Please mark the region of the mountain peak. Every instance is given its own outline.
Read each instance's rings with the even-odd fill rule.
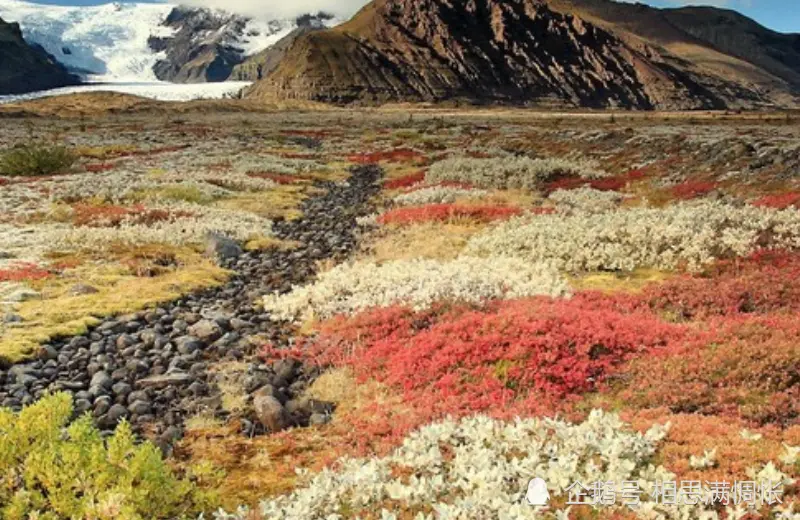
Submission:
[[[474,103],[555,104],[567,106],[687,109],[728,107],[738,104],[773,104],[765,85],[787,87],[783,78],[733,55],[725,54],[714,45],[669,21],[663,10],[599,0],[373,0],[348,22],[333,29],[300,36],[273,72],[246,92],[249,97],[294,98],[340,103],[377,103],[399,101],[434,101],[463,100]],[[695,64],[663,43],[671,37],[675,48],[684,42],[708,54],[708,63],[719,61],[738,73],[730,78],[705,63]]]

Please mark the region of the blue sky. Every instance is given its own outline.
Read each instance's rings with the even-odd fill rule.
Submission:
[[[800,33],[800,7],[797,0],[647,0],[643,2],[658,7],[675,7],[683,5],[712,5],[734,9],[743,13],[753,18],[762,24],[772,29],[784,32],[795,32]],[[66,5],[94,5],[108,2],[110,0],[30,0],[39,3]],[[329,2],[319,1],[313,3],[317,5],[331,4],[329,10],[336,11],[336,6],[342,4],[334,0],[329,0]],[[263,1],[268,6],[271,0]],[[157,0],[136,0],[140,1],[159,1]],[[192,2],[196,4],[203,2]]]

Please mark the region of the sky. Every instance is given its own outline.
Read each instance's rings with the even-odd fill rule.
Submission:
[[[737,10],[776,31],[800,33],[800,7],[797,0],[643,0],[647,4],[658,7],[677,7],[683,5],[713,5]],[[367,0],[292,0],[288,2],[279,0],[187,0],[182,3],[224,8],[239,11],[245,14],[253,14],[254,9],[264,9],[266,5],[273,13],[290,16],[313,11],[324,10],[342,16],[352,15]],[[41,3],[63,5],[92,5],[105,3],[109,0],[29,0]],[[135,0],[137,1],[159,1],[157,0]],[[134,0],[119,0],[125,2]]]

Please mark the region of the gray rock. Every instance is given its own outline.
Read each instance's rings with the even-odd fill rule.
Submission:
[[[110,388],[113,384],[113,379],[104,371],[99,371],[93,375],[90,381],[90,387]]]
[[[219,324],[211,320],[201,320],[189,327],[188,331],[191,335],[205,342],[210,343],[222,337],[223,331]]]
[[[272,433],[280,431],[290,425],[290,419],[288,413],[281,404],[279,400],[269,393],[264,391],[259,391],[254,394],[253,402],[253,406],[256,416],[266,431]]]
[[[116,395],[126,396],[132,392],[132,388],[130,384],[124,382],[120,382],[112,385],[112,392]]]
[[[123,419],[129,417],[129,412],[123,405],[119,404],[114,404],[108,411],[107,416],[108,420],[112,423],[116,423]]]
[[[4,315],[2,319],[2,323],[9,324],[20,323],[24,320],[23,319],[20,315],[12,313],[9,312]]]
[[[69,289],[68,294],[75,296],[94,294],[98,293],[100,291],[94,287],[87,284],[80,284],[80,283],[73,286]]]
[[[328,423],[330,420],[330,416],[325,414],[315,413],[310,416],[309,421],[309,425],[320,425]]]
[[[226,260],[238,258],[243,252],[242,248],[233,240],[225,236],[218,233],[209,233],[206,238],[206,255],[221,260]]]
[[[42,298],[39,292],[27,288],[23,288],[13,292],[6,297],[6,301],[15,303],[28,301]]]
[[[150,413],[152,408],[149,402],[143,401],[136,401],[129,405],[128,409],[132,414],[141,415],[145,415]]]
[[[191,375],[185,372],[174,372],[166,374],[148,377],[139,380],[137,385],[143,388],[162,388],[173,385],[181,385],[190,384],[194,378]]]
[[[174,340],[178,350],[182,354],[187,355],[191,354],[196,351],[202,349],[204,345],[197,337],[191,335],[187,336],[184,336],[177,338]]]

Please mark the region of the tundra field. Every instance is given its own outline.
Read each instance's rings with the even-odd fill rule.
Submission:
[[[0,138],[0,519],[171,519],[175,518],[288,519],[794,519],[800,514],[800,114],[540,114],[522,111],[339,110],[247,113],[198,102],[180,110],[152,102],[138,112],[83,116],[64,98],[3,109]],[[568,504],[574,482],[637,486],[640,503]],[[723,496],[709,488],[721,481],[772,484],[777,500],[743,501],[738,488]],[[663,482],[701,483],[695,502],[664,500]],[[531,507],[525,500],[527,482],[536,475],[546,480],[550,505]]]

